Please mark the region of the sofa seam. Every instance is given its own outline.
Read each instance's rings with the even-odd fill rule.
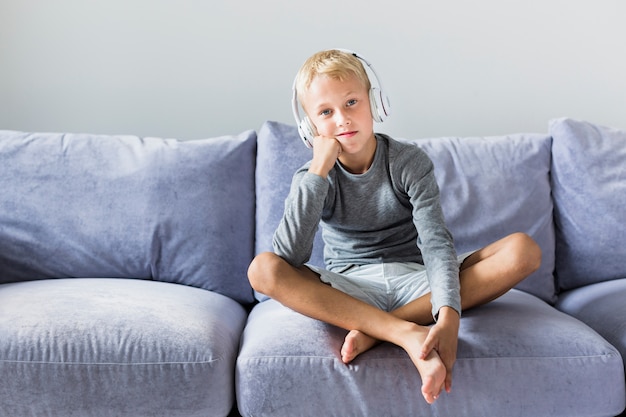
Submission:
[[[584,359],[607,358],[611,358],[622,357],[617,353],[612,353],[608,352],[605,354],[585,355],[567,356],[531,356],[499,357],[461,358],[457,357],[456,362],[465,361],[494,360],[569,360]],[[237,361],[255,361],[267,359],[320,359],[334,361],[340,361],[339,358],[320,356],[282,356],[274,355],[272,356],[261,356],[239,357],[238,356]],[[370,358],[366,360],[367,362],[393,360],[409,360],[410,358],[405,358],[396,357],[392,358]]]
[[[195,362],[183,361],[153,362],[121,363],[122,362],[65,362],[43,361],[12,360],[0,360],[0,364],[28,364],[51,365],[77,365],[82,366],[86,365],[95,366],[135,366],[158,365],[182,365],[205,364],[213,364],[217,362],[223,361],[223,358],[213,359],[215,360],[199,361]]]

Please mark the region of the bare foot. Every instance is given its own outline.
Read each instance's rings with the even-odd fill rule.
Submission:
[[[444,365],[439,356],[435,351],[433,351],[423,360],[418,360],[423,363],[416,365],[420,374],[422,381],[422,394],[427,402],[432,405],[439,396],[442,390],[446,375],[446,370]]]
[[[370,349],[381,342],[357,330],[351,330],[346,336],[341,349],[341,357],[343,362],[347,364],[356,358],[360,354]]]
[[[429,353],[425,359],[420,359],[422,345],[425,340],[429,330],[428,328],[416,325],[407,338],[407,343],[401,347],[406,350],[421,376],[422,382],[421,392],[427,402],[431,405],[438,398],[444,386],[446,374],[446,368],[437,352],[433,350]]]

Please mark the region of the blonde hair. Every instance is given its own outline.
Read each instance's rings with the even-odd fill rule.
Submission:
[[[318,52],[307,59],[298,72],[294,84],[299,101],[302,103],[302,98],[305,94],[314,78],[323,75],[343,82],[348,77],[355,76],[363,85],[368,92],[371,87],[371,83],[363,65],[360,60],[352,53],[334,49]]]

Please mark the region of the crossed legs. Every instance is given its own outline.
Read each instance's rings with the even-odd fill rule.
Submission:
[[[539,247],[528,235],[521,233],[514,233],[475,252],[464,261],[460,269],[460,283],[461,305],[463,311],[484,304],[501,296],[512,288],[533,272],[540,266],[541,258],[541,252]],[[431,312],[430,294],[427,294],[391,312],[396,317],[423,325],[430,325],[434,322]],[[352,329],[347,335],[341,350],[342,361],[349,363],[360,354],[368,350],[380,341],[357,330]]]
[[[249,280],[254,289],[307,316],[332,324],[350,331],[346,337],[341,352],[343,361],[347,363],[379,342],[387,341],[402,347],[408,354],[422,378],[422,394],[428,403],[433,403],[443,388],[446,379],[451,371],[452,363],[444,363],[435,350],[431,350],[424,358],[422,346],[429,332],[427,325],[433,322],[429,294],[419,298],[392,312],[386,312],[352,297],[321,282],[318,275],[306,267],[295,268],[278,256],[270,252],[260,254],[253,260],[248,271]],[[539,248],[533,240],[525,234],[518,233],[506,237],[472,254],[462,265],[460,275],[462,309],[467,309],[490,301],[505,293],[528,275],[538,268],[541,256]]]

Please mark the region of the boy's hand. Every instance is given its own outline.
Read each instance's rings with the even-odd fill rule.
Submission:
[[[449,307],[442,307],[439,312],[438,320],[436,324],[432,326],[422,348],[422,358],[424,358],[434,349],[439,355],[446,368],[445,391],[450,393],[452,384],[452,370],[456,359],[458,340],[458,334],[460,322],[459,314],[453,309]]]
[[[309,172],[319,175],[325,179],[341,153],[341,144],[334,138],[322,136],[317,136],[314,138],[313,153],[313,158],[309,168]]]

